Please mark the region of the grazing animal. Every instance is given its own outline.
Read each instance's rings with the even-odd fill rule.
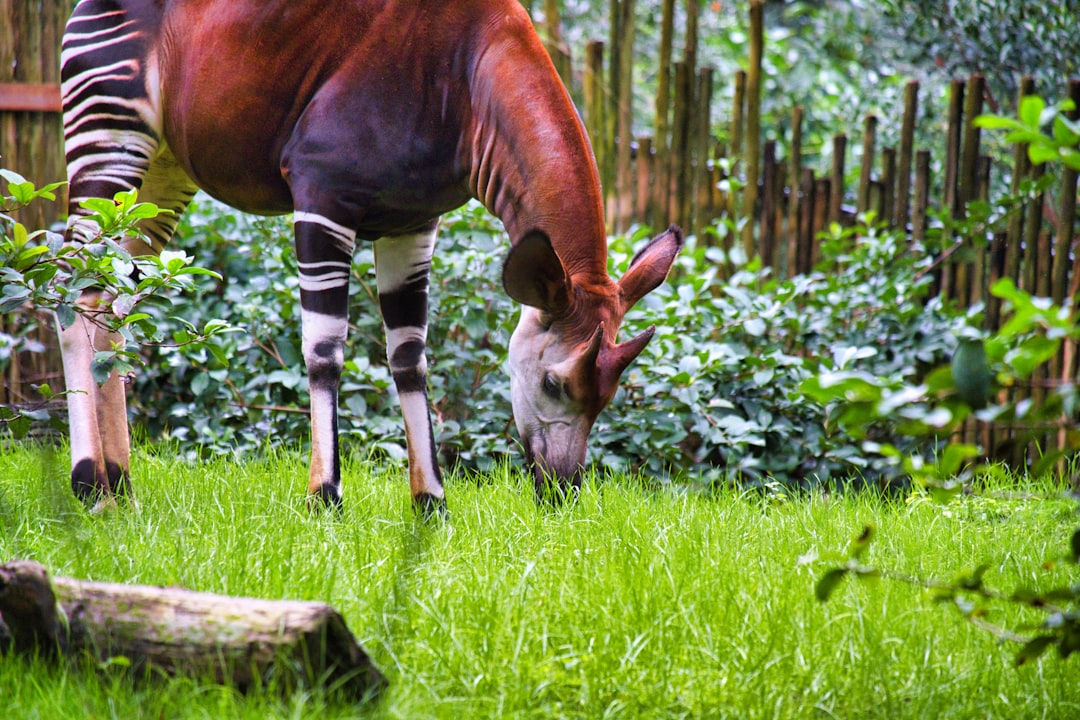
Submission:
[[[310,381],[312,445],[308,493],[334,506],[342,493],[337,432],[338,387],[344,359],[350,262],[357,241],[374,241],[377,283],[389,361],[404,417],[413,503],[424,512],[442,512],[445,503],[426,389],[426,325],[429,269],[439,215],[476,197],[503,222],[511,242],[503,273],[504,290],[524,307],[510,343],[509,363],[514,418],[540,493],[551,484],[564,490],[579,483],[590,428],[614,394],[621,374],[646,345],[654,329],[620,344],[616,333],[627,309],[664,280],[682,242],[674,226],[641,249],[618,282],[609,277],[599,175],[582,125],[519,0],[81,0],[67,25],[63,40],[62,85],[70,196],[69,242],[85,241],[91,231],[78,202],[137,187],[139,198],[175,212],[146,221],[142,229],[160,253],[198,187],[239,210],[262,214],[293,213],[301,302],[302,350]],[[114,338],[81,318],[60,331],[70,417],[73,491],[83,499],[110,498],[129,492],[129,441],[123,380],[115,375],[99,388],[90,375],[92,354]],[[82,303],[109,302],[91,291]],[[130,249],[145,255],[145,242]]]

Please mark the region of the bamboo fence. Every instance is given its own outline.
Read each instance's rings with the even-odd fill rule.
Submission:
[[[0,55],[0,167],[18,172],[39,186],[62,179],[66,176],[60,111],[59,67],[60,37],[72,4],[64,0],[0,0]],[[21,352],[3,370],[3,383],[0,387],[0,404],[27,403],[37,395],[31,387],[46,382],[57,388],[63,385],[56,341],[50,319],[29,311],[18,316],[0,316],[0,332],[26,332],[45,352]],[[32,229],[48,227],[57,221],[65,202],[39,203],[16,214],[16,219]]]
[[[634,136],[632,103],[635,0],[610,0],[610,37],[586,44],[581,71],[575,66],[561,25],[559,0],[526,3],[530,10],[544,10],[538,28],[559,73],[580,106],[601,174],[611,231],[624,231],[634,224],[662,227],[672,221],[729,251],[741,249],[747,257],[759,256],[781,278],[811,271],[820,259],[820,233],[834,223],[847,227],[868,211],[915,243],[925,240],[932,223],[964,222],[971,202],[987,199],[991,183],[992,161],[980,151],[980,131],[973,121],[982,111],[984,79],[977,75],[950,84],[946,141],[936,164],[930,149],[914,147],[920,115],[918,82],[907,84],[901,118],[865,117],[856,186],[848,187],[846,157],[856,155],[846,134],[833,136],[831,168],[820,175],[804,165],[802,154],[803,108],[792,109],[789,137],[769,140],[761,125],[762,59],[765,38],[762,0],[749,0],[749,49],[746,67],[731,78],[726,142],[722,145],[712,132],[712,108],[717,84],[713,68],[697,65],[700,1],[686,0],[677,16],[675,0],[662,0],[653,133]],[[1010,216],[1007,228],[974,242],[970,235],[942,251],[934,266],[934,292],[962,306],[985,302],[988,329],[997,328],[1003,308],[987,289],[999,278],[1012,278],[1023,290],[1064,303],[1080,296],[1080,250],[1075,239],[1077,174],[1067,170],[1052,190],[1028,197]],[[58,108],[58,40],[68,5],[64,0],[36,2],[0,0],[0,12],[16,20],[0,28],[0,164],[42,183],[64,176]],[[1034,433],[1020,423],[966,428],[966,438],[980,440],[989,453],[1019,462],[1049,450],[1066,448],[1077,418],[1063,418],[1057,426]],[[7,367],[0,403],[25,402],[28,383],[60,384],[57,353],[24,353]],[[1011,389],[1012,399],[1039,400],[1059,384],[1075,381],[1078,371],[1078,344],[1068,341],[1058,356],[1025,387]],[[1025,146],[1016,146],[1009,172],[1014,195],[1044,171],[1028,161]],[[899,147],[877,147],[880,124],[897,123]],[[19,220],[42,227],[56,219],[45,214]],[[1080,82],[1073,80],[1066,91],[1080,106]],[[682,57],[674,56],[676,34],[682,33]],[[1024,78],[1020,94],[1034,93],[1032,80]],[[942,178],[930,177],[934,167],[944,168]],[[704,233],[709,226],[728,228],[723,232]]]

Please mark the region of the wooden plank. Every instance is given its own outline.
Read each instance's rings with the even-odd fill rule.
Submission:
[[[60,112],[62,108],[61,103],[60,83],[0,83],[0,111],[15,112]]]

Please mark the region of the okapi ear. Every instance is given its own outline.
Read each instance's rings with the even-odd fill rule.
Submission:
[[[666,231],[652,240],[634,256],[627,271],[618,282],[623,311],[627,311],[639,300],[662,283],[666,277],[683,243],[683,233],[676,225],[671,225]]]
[[[598,393],[601,399],[613,395],[617,388],[621,375],[630,364],[644,349],[652,338],[655,331],[655,326],[651,326],[635,337],[625,342],[602,348],[597,361],[598,379]]]
[[[547,235],[539,231],[527,232],[510,250],[502,269],[502,281],[504,289],[511,298],[524,305],[534,307],[553,317],[559,317],[568,312],[572,295],[572,284]]]

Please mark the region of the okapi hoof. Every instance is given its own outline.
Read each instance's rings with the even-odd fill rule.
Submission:
[[[96,514],[108,509],[114,508],[122,501],[132,506],[136,506],[128,472],[115,463],[106,463],[104,477],[99,473],[93,460],[85,459],[76,463],[71,474],[72,491],[79,500],[90,509],[91,514]]]
[[[324,483],[313,490],[309,490],[308,501],[309,510],[314,511],[319,511],[325,509],[341,514],[343,507],[343,502],[340,488],[331,483]]]
[[[437,497],[429,493],[422,493],[413,496],[412,501],[413,508],[418,517],[425,521],[437,520],[445,522],[449,520],[449,514],[444,497]]]
[[[536,477],[536,495],[538,504],[556,507],[575,502],[579,495],[581,487],[581,479],[579,475],[569,482],[557,481],[540,477]]]

